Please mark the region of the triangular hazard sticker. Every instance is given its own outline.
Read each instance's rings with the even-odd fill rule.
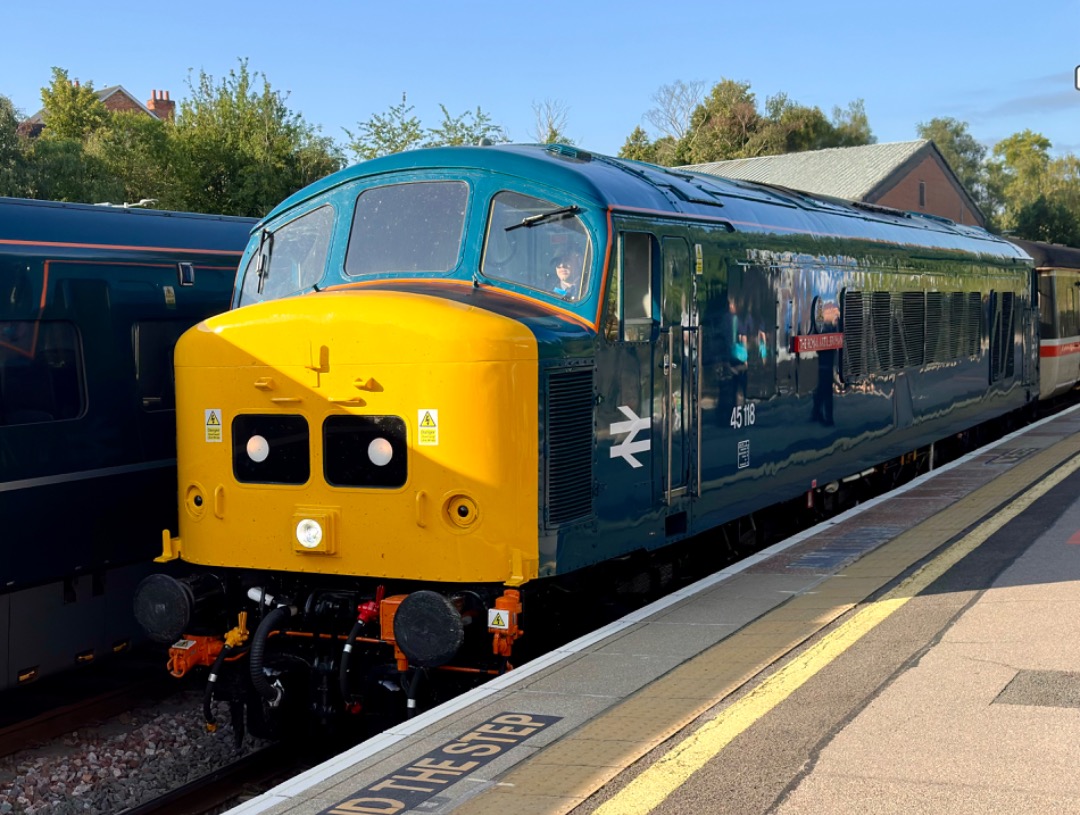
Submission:
[[[507,624],[500,614],[496,613],[492,619],[489,623],[489,627],[505,627]]]
[[[207,417],[207,422],[205,423],[209,426],[220,426],[220,421],[218,415],[214,412],[210,412]]]
[[[430,412],[426,412],[423,419],[420,424],[421,427],[436,427],[436,424],[432,417]]]

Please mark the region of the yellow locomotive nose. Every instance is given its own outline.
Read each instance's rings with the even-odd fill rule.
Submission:
[[[253,305],[209,319],[184,335],[176,347],[177,407],[181,555],[189,562],[233,567],[443,581],[523,583],[537,575],[538,437],[536,340],[526,326],[512,319],[470,305],[414,293],[371,290],[320,293]]]

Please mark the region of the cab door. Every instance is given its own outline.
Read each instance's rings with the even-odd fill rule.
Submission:
[[[660,342],[657,348],[663,379],[663,417],[662,428],[665,470],[664,479],[664,501],[670,506],[677,506],[688,492],[692,476],[696,468],[697,431],[696,412],[696,380],[697,315],[689,242],[683,237],[663,237],[661,244],[662,256]]]

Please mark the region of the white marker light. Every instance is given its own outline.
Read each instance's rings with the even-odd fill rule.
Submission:
[[[310,519],[303,519],[298,524],[296,530],[296,537],[301,546],[311,549],[319,546],[323,537],[323,531],[321,526],[316,520]]]
[[[375,439],[369,444],[368,451],[368,455],[371,462],[377,466],[385,466],[390,462],[393,456],[393,449],[391,443],[385,438],[380,437]]]
[[[254,435],[247,441],[246,450],[247,454],[253,462],[260,463],[266,460],[270,451],[270,446],[266,439],[260,435]]]

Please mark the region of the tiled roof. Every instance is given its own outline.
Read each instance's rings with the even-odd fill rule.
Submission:
[[[931,142],[927,140],[910,141],[837,148],[691,165],[680,168],[731,178],[778,185],[811,193],[859,201],[863,200],[896,170]]]
[[[108,98],[118,92],[122,93],[126,96],[147,114],[151,116],[156,116],[148,107],[120,85],[110,86],[110,87],[94,91],[95,95],[104,103]],[[43,108],[24,121],[28,124],[44,124],[44,119],[45,109]]]

